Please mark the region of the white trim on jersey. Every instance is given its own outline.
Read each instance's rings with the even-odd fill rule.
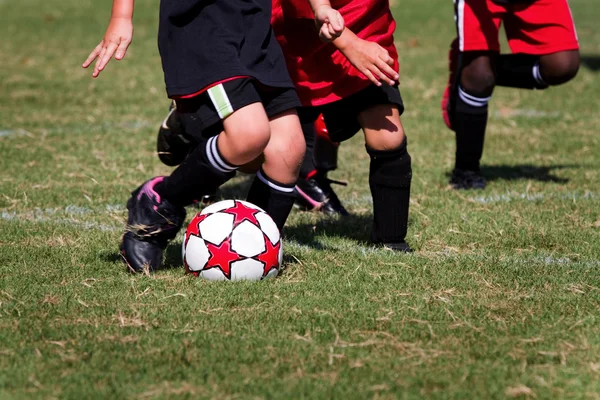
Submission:
[[[207,91],[212,102],[220,118],[224,119],[233,113],[234,111],[229,98],[224,88],[223,84],[219,84],[212,87],[207,90]]]
[[[454,0],[456,5],[456,13],[457,13],[456,17],[456,21],[458,30],[459,46],[459,50],[464,53],[464,43],[465,39],[464,34],[464,12],[465,0]]]

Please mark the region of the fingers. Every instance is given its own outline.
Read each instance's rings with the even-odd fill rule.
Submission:
[[[338,11],[334,11],[334,15],[330,18],[330,24],[329,22],[331,33],[336,36],[340,35],[344,29],[344,20],[340,13]]]
[[[363,71],[361,71],[372,83],[379,87],[379,86],[383,86],[382,85],[379,79],[374,76],[372,72],[368,69],[365,68]]]
[[[323,24],[320,29],[319,33],[319,37],[320,37],[322,41],[329,42],[333,41],[335,37],[330,31],[328,24]]]
[[[129,46],[131,42],[130,40],[122,39],[116,51],[115,55],[115,59],[120,60],[122,60],[125,56]]]
[[[88,68],[95,59],[97,58],[101,51],[102,47],[102,43],[98,44],[83,63],[82,66],[84,68]]]
[[[103,53],[99,59],[99,61],[97,67],[99,71],[102,71],[113,56],[118,47],[118,44],[114,42],[109,42],[108,46],[106,47],[105,48]]]

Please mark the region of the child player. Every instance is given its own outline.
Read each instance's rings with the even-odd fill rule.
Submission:
[[[272,21],[278,40],[284,49],[289,68],[297,88],[303,95],[303,103],[307,106],[331,103],[367,88],[366,95],[374,98],[357,99],[365,102],[359,108],[368,108],[382,102],[380,109],[403,109],[401,97],[396,87],[381,87],[380,80],[395,85],[393,80],[397,75],[397,54],[393,42],[394,22],[387,1],[350,1],[346,0],[335,3],[344,18],[350,18],[357,31],[358,37],[350,31],[342,38],[336,40],[328,46],[312,42],[306,42],[305,38],[311,29],[310,10],[298,13],[293,11],[297,4],[274,0]],[[296,188],[299,204],[333,214],[349,215],[330,186],[336,182],[327,178],[327,172],[337,167],[337,143],[331,142],[322,115],[315,121],[319,109],[303,108],[301,122],[307,145],[307,149]],[[193,144],[189,143],[182,131],[178,113],[172,109],[159,130],[157,145],[160,159],[167,165],[176,165],[182,161]],[[355,134],[362,126],[356,120],[342,126],[338,123],[338,137],[347,138]],[[401,141],[404,137],[399,117],[394,114],[392,125],[385,123],[381,125],[397,130],[396,134],[387,135]],[[403,190],[406,196],[404,215],[408,215],[409,179],[408,184]],[[381,206],[376,205],[378,217],[384,215],[380,210]],[[385,136],[385,128],[381,134],[374,134],[369,130],[371,136]],[[410,172],[410,159],[404,167]],[[403,146],[395,143],[401,154]],[[330,112],[328,120],[336,122]],[[406,218],[402,217],[402,225],[406,225]],[[373,191],[380,192],[375,186]]]
[[[287,61],[288,69],[304,106],[299,112],[302,124],[313,123],[319,114],[323,115],[331,140],[337,143],[347,139],[361,129],[364,133],[366,150],[370,157],[369,184],[373,200],[373,223],[371,237],[373,242],[392,250],[407,252],[411,250],[406,241],[411,181],[412,177],[411,158],[407,150],[407,141],[400,117],[404,109],[402,100],[396,81],[398,77],[398,57],[393,38],[395,23],[387,0],[332,0],[332,7],[339,11],[344,19],[346,28],[339,37],[330,44],[318,43],[309,33],[314,30],[310,8],[300,0],[274,0],[272,24]]]
[[[442,102],[443,117],[448,127],[456,132],[456,160],[450,183],[456,189],[483,189],[486,183],[480,171],[480,161],[483,151],[485,133],[488,116],[488,104],[496,85],[526,89],[542,89],[567,82],[575,76],[579,67],[578,40],[567,0],[455,0],[455,15],[458,37],[452,44],[450,54],[450,78]],[[512,54],[500,54],[499,29],[503,22]]]
[[[271,0],[258,0],[250,3],[242,0],[219,0],[208,2],[200,0],[174,1],[162,0],[160,4],[159,47],[169,97],[176,99],[187,132],[208,138],[195,148],[170,176],[150,179],[134,191],[127,204],[129,212],[126,231],[121,242],[121,252],[131,271],[139,272],[160,267],[164,248],[181,227],[185,218],[185,207],[218,187],[232,177],[236,169],[264,154],[264,160],[246,199],[268,212],[281,230],[294,202],[293,192],[304,151],[304,141],[295,108],[300,104],[286,69],[285,62],[270,25]],[[103,41],[95,48],[83,65],[87,67],[97,58],[93,76],[97,77],[114,54],[116,59],[122,59],[132,38],[132,20],[134,0],[113,0],[112,16]],[[321,37],[330,41],[343,31],[343,21],[326,0],[310,0]]]

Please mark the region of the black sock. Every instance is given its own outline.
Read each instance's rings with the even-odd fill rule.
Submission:
[[[407,150],[407,141],[406,138],[398,149],[387,151],[378,151],[367,147],[367,151],[371,158],[369,177],[369,183],[373,201],[373,211],[374,217],[371,238],[374,243],[404,243],[407,232],[411,181],[412,177],[411,158]]]
[[[496,80],[496,85],[501,86],[526,89],[544,89],[548,87],[541,75],[539,65],[540,56],[525,54],[507,54],[505,55],[500,55],[497,60],[496,71],[497,75]]]
[[[198,200],[203,196],[207,194],[212,194],[216,189],[235,175],[236,166],[229,164],[220,154],[217,147],[218,135],[212,137],[204,144],[198,145],[178,167],[167,177],[159,184],[155,188],[158,194],[162,196],[174,205],[183,206],[187,206]]]
[[[316,166],[314,160],[315,132],[314,121],[301,123],[302,128],[306,143],[306,150],[304,158],[301,166],[299,175],[301,179],[308,179],[316,173]]]
[[[295,184],[282,184],[273,180],[266,175],[262,168],[256,175],[247,197],[247,201],[265,210],[271,217],[281,232],[296,199],[296,195],[294,191]]]
[[[314,148],[314,160],[317,171],[325,173],[337,169],[338,151],[339,144],[331,141],[328,136],[317,133]]]
[[[478,97],[465,92],[459,85],[456,97],[456,103],[454,112],[453,125],[456,135],[456,153],[455,168],[464,170],[479,171],[480,166],[480,162],[483,152],[485,133],[488,116],[488,102],[491,97]]]

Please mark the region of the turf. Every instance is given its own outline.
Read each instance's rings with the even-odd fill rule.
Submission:
[[[567,85],[540,93],[498,89],[493,101],[483,166],[490,185],[482,192],[455,192],[446,187],[454,149],[453,138],[440,119],[438,102],[446,80],[446,51],[453,33],[452,2],[437,0],[406,0],[393,5],[398,23],[396,38],[402,65],[402,91],[408,111],[403,116],[414,164],[409,241],[417,251],[412,255],[396,255],[368,246],[371,202],[367,182],[368,159],[359,136],[342,145],[340,167],[333,176],[351,183],[338,191],[354,217],[339,221],[297,211],[290,217],[285,245],[285,272],[274,281],[254,283],[210,283],[183,274],[177,241],[167,252],[168,269],[149,276],[128,275],[117,253],[128,193],[149,176],[169,173],[153,153],[156,129],[168,107],[156,44],[157,1],[137,1],[135,40],[125,61],[112,63],[97,81],[79,66],[100,39],[108,18],[110,3],[87,0],[44,1],[24,0],[17,2],[0,1],[0,154],[0,398],[164,398],[168,397],[233,398],[600,398],[600,150],[598,105],[600,52],[595,0],[572,1],[584,60],[578,77]],[[242,197],[248,180],[240,176],[221,191],[224,198]]]

